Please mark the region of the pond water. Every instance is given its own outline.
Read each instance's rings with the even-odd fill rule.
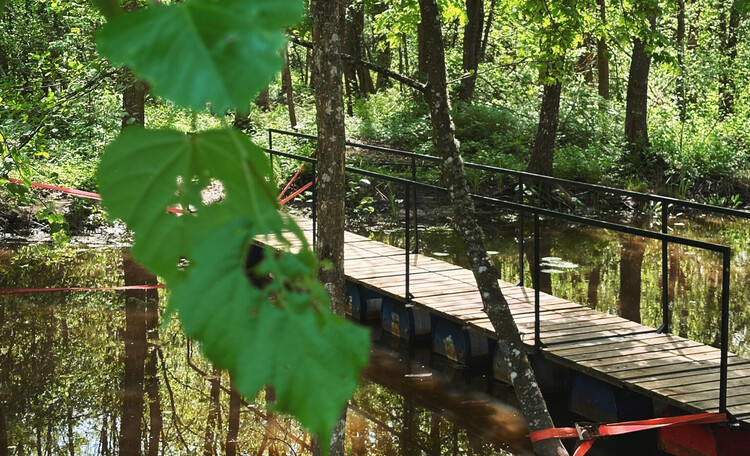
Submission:
[[[229,375],[213,369],[181,332],[175,320],[161,326],[156,320],[163,311],[164,291],[131,291],[65,292],[0,296],[0,455],[71,455],[310,454],[310,437],[294,420],[265,412],[266,392],[245,404],[232,392]],[[347,444],[352,454],[403,455],[422,454],[529,454],[526,425],[515,406],[512,391],[481,372],[470,372],[430,353],[429,349],[409,347],[373,329],[374,344],[370,363],[348,410]],[[156,282],[154,277],[139,268],[124,247],[103,247],[0,244],[0,288],[75,287],[106,287]]]

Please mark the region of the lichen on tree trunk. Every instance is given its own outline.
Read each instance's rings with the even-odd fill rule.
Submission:
[[[344,244],[345,172],[345,142],[344,109],[342,91],[342,75],[340,21],[340,0],[311,0],[310,5],[310,15],[313,25],[313,76],[315,95],[318,136],[316,155],[318,162],[316,186],[317,195],[316,199],[318,224],[316,250],[319,260],[327,264],[319,268],[318,277],[330,296],[332,309],[336,315],[345,316]],[[346,415],[344,411],[331,437],[331,455],[344,455],[344,429]]]
[[[443,178],[448,188],[453,215],[454,228],[461,239],[482,298],[484,308],[498,335],[498,355],[509,368],[511,380],[515,389],[523,413],[531,431],[549,428],[554,426],[537,383],[508,304],[499,288],[497,271],[489,259],[484,245],[483,234],[477,222],[472,198],[470,194],[451,115],[447,88],[446,71],[439,12],[436,0],[419,0],[423,31],[426,43],[428,82],[425,92],[430,111],[436,146],[441,160]],[[551,439],[535,443],[534,448],[539,455],[567,455],[559,440]]]

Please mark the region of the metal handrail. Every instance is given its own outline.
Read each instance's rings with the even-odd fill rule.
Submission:
[[[722,281],[720,342],[721,359],[720,363],[719,408],[722,413],[726,412],[728,372],[729,299],[731,250],[729,246],[672,235],[666,232],[657,232],[606,221],[575,215],[480,195],[471,194],[473,199],[485,202],[497,207],[519,213],[519,215],[532,215],[534,219],[535,311],[535,349],[540,350],[544,345],[541,340],[540,291],[539,283],[540,263],[539,247],[540,243],[539,222],[540,217],[548,217],[638,236],[660,240],[664,245],[668,242],[716,252],[722,254]],[[412,191],[419,190],[444,194],[450,193],[447,188],[346,166],[345,171],[364,176],[378,179],[404,186],[405,192],[405,294],[404,299],[408,304],[413,296],[409,293],[410,275],[410,209],[409,198]],[[265,149],[270,157],[281,156],[313,164],[313,183],[316,178],[315,166],[317,159],[276,151],[270,149]],[[317,223],[315,209],[317,196],[313,193],[312,208],[313,241],[315,241],[315,231]],[[668,307],[662,321],[668,322]]]
[[[705,211],[718,214],[727,215],[750,219],[750,211],[746,211],[701,203],[655,194],[639,192],[594,184],[559,178],[516,170],[468,162],[463,164],[467,168],[506,174],[521,178],[526,178],[542,182],[571,185],[581,188],[635,198],[649,200],[675,206]],[[430,155],[422,154],[379,146],[358,143],[346,140],[346,145],[356,147],[427,161],[439,162],[441,158]],[[272,148],[272,134],[276,133],[289,136],[316,140],[318,136],[275,129],[269,129],[269,148]]]

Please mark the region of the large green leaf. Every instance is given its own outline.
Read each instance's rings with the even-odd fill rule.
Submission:
[[[172,300],[187,334],[201,341],[202,350],[216,365],[234,371],[237,388],[251,398],[263,385],[272,384],[276,391],[275,410],[295,415],[309,430],[320,435],[322,442],[328,442],[333,428],[347,400],[355,390],[360,370],[367,363],[369,338],[366,331],[331,314],[327,309],[328,302],[324,289],[315,279],[315,262],[313,256],[301,257],[287,253],[268,255],[259,268],[276,270],[272,285],[261,290],[252,286],[243,272],[244,256],[250,237],[255,233],[255,220],[240,219],[219,228],[194,249],[185,281],[173,289]]]
[[[122,219],[134,233],[135,241],[133,255],[155,273],[168,280],[178,278],[178,261],[187,256],[190,244],[200,241],[205,233],[235,217],[245,215],[253,216],[267,231],[280,231],[288,226],[277,212],[274,194],[265,177],[270,175],[270,166],[267,156],[245,136],[233,130],[225,130],[189,135],[173,131],[153,131],[132,127],[127,129],[106,149],[99,166],[98,183],[104,204],[112,217]],[[224,201],[205,207],[202,203],[200,193],[214,178],[226,186]],[[178,204],[190,209],[191,213],[176,217],[165,210]]]
[[[301,15],[303,3],[299,0],[188,0],[183,3],[157,4],[116,18],[107,23],[97,36],[98,50],[115,65],[128,65],[140,76],[148,80],[155,94],[169,99],[182,106],[203,110],[209,102],[214,111],[221,113],[230,108],[245,109],[278,71],[281,63],[279,52],[285,44],[284,30],[295,23]]]
[[[269,184],[271,169],[267,156],[245,136],[231,129],[189,135],[172,131],[151,131],[132,126],[124,131],[104,152],[99,168],[98,181],[104,204],[112,217],[123,219],[134,232],[133,255],[138,261],[166,280],[171,292],[169,309],[177,311],[187,334],[200,342],[203,353],[218,367],[234,371],[238,388],[246,397],[253,397],[264,384],[273,384],[277,393],[276,410],[295,415],[305,427],[320,435],[325,444],[340,412],[355,388],[360,370],[366,363],[369,350],[367,332],[330,314],[327,293],[316,279],[317,262],[300,229],[289,216],[278,212],[276,196]],[[251,284],[244,266],[250,242],[258,236],[269,236],[290,247],[284,236],[291,234],[303,248],[296,254],[269,251],[252,272],[273,279],[261,289]],[[215,179],[224,186],[223,200],[204,205],[200,192]],[[190,211],[181,215],[169,214],[165,208],[178,205]]]

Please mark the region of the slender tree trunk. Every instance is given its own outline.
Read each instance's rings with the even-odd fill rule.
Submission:
[[[576,64],[576,72],[583,74],[585,82],[588,84],[593,85],[594,81],[594,71],[593,71],[596,59],[592,50],[593,47],[591,34],[587,33],[584,33],[583,42],[582,46],[584,50],[580,56]]]
[[[422,81],[426,81],[428,77],[429,66],[428,59],[427,39],[425,35],[426,34],[425,30],[424,19],[417,26],[417,80]],[[442,37],[439,45],[442,47]]]
[[[206,427],[204,435],[203,456],[214,456],[217,454],[216,447],[216,430],[217,422],[221,409],[220,405],[221,383],[221,373],[218,369],[214,368],[210,377],[208,378],[211,385],[210,394],[210,400],[208,413],[206,421]]]
[[[486,50],[489,38],[489,34],[493,23],[494,17],[494,13],[496,2],[496,0],[491,0],[489,8],[489,11],[486,22],[482,41],[479,56],[479,62],[483,61],[486,54]]]
[[[730,116],[734,113],[735,96],[734,66],[737,55],[738,32],[740,20],[739,10],[736,5],[736,0],[729,0],[722,8],[719,27],[720,35],[721,53],[723,62],[719,84],[719,110],[720,118],[724,119]],[[729,13],[729,18],[727,22],[727,10]]]
[[[685,81],[685,64],[684,60],[685,56],[685,0],[677,0],[678,13],[677,20],[676,42],[678,66],[679,73],[677,77],[676,88],[676,98],[681,123],[687,121],[687,101]]]
[[[544,84],[539,121],[534,147],[527,169],[527,171],[534,173],[548,175],[552,175],[554,159],[555,142],[559,120],[559,112],[562,82],[558,81],[552,84]]]
[[[284,50],[284,64],[282,72],[282,80],[286,90],[285,90],[288,109],[290,125],[293,129],[297,126],[297,122],[295,110],[294,93],[293,85],[291,75],[289,54],[287,47]]]
[[[142,444],[141,422],[144,410],[144,363],[146,356],[146,325],[145,302],[147,298],[146,291],[140,290],[126,290],[125,294],[126,300],[126,324],[124,340],[125,348],[125,363],[123,387],[123,410],[119,440],[119,456],[140,456]],[[145,285],[151,283],[154,276],[137,263],[130,255],[126,254],[123,258],[125,285]]]
[[[145,126],[145,104],[146,82],[136,79],[135,75],[130,70],[126,70],[125,73],[126,78],[132,81],[124,90],[122,99],[123,115],[121,122],[121,129],[131,125],[136,125]],[[138,8],[137,0],[125,0],[122,7],[128,12],[133,11]]]
[[[390,43],[385,33],[381,33],[375,37],[376,53],[377,57],[376,62],[379,66],[390,70],[392,61],[392,53]],[[380,91],[392,86],[392,82],[391,79],[382,73],[378,73],[376,80],[376,90]],[[375,16],[384,12],[388,5],[383,1],[378,1],[374,7],[374,12]]]
[[[364,28],[364,4],[360,1],[355,1],[350,7],[350,12],[352,19],[354,38],[353,42],[354,46],[354,54],[351,54],[358,60],[366,60],[365,55]],[[366,96],[375,92],[375,87],[369,69],[360,64],[356,64],[356,69],[359,85],[361,95]]]
[[[230,386],[231,384],[230,401],[228,419],[228,429],[226,439],[225,448],[226,456],[237,456],[238,452],[238,441],[240,418],[241,396],[234,386],[234,382],[231,372],[230,375]]]
[[[318,133],[316,152],[318,160],[317,194],[318,222],[321,228],[317,230],[316,251],[319,259],[329,264],[330,268],[319,268],[318,277],[331,298],[332,312],[344,318],[346,297],[344,274],[344,196],[346,192],[345,169],[345,134],[343,102],[341,93],[342,81],[342,63],[340,57],[340,40],[332,39],[338,35],[340,15],[339,0],[310,0],[310,16],[313,23],[313,70],[315,85],[316,114]],[[331,437],[331,455],[338,456],[344,455],[344,432],[346,415],[345,410]]]
[[[256,99],[255,104],[264,112],[270,111],[270,104],[269,91],[268,86],[261,91]]]
[[[436,0],[420,0],[419,4],[425,36],[429,43],[426,48],[429,52],[429,81],[425,93],[430,110],[435,142],[441,161],[442,174],[448,188],[455,229],[461,239],[483,300],[484,308],[498,335],[498,355],[511,369],[511,378],[522,410],[532,431],[554,427],[525,351],[508,304],[499,288],[497,271],[487,255],[482,232],[476,221],[474,206],[468,187],[450,110],[447,88],[445,56],[442,43],[439,9]],[[560,441],[552,439],[535,443],[535,451],[541,455],[567,455]]]
[[[470,104],[473,98],[476,84],[476,73],[478,68],[482,44],[482,35],[484,20],[484,0],[466,0],[466,10],[468,20],[464,28],[462,69],[467,76],[464,77],[459,92],[459,99],[465,103]]]
[[[651,56],[646,52],[646,43],[638,38],[634,38],[634,43],[629,74],[626,104],[625,135],[629,151],[629,161],[635,165],[646,166],[645,159],[645,150],[649,143],[647,120],[648,80],[651,60]],[[655,29],[655,18],[650,17],[651,29]]]

